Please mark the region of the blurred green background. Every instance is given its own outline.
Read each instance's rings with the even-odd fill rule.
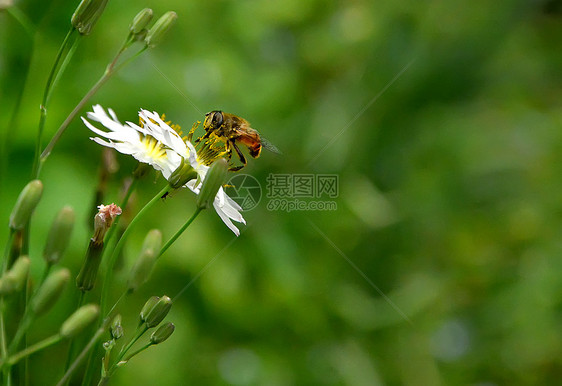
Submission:
[[[159,262],[150,282],[121,307],[127,334],[131,334],[140,308],[149,295],[174,295],[195,279],[177,300],[168,318],[178,327],[170,340],[141,354],[117,372],[112,384],[279,385],[325,384],[344,385],[517,385],[556,384],[562,375],[562,70],[562,2],[557,0],[447,1],[216,1],[145,0],[133,2],[110,1],[101,20],[79,46],[51,101],[45,138],[49,138],[80,99],[97,80],[126,37],[130,21],[140,9],[150,6],[158,17],[168,10],[177,11],[178,21],[161,45],[147,52],[108,82],[90,102],[113,108],[121,120],[136,121],[139,107],[155,110],[187,129],[206,112],[217,108],[243,116],[285,154],[264,153],[243,171],[260,181],[265,193],[258,207],[244,214],[248,223],[237,240],[212,211],[204,212]],[[16,6],[37,29],[30,37],[9,12],[0,11],[0,125],[8,162],[2,165],[0,218],[6,223],[17,194],[29,179],[41,97],[48,74],[77,1],[16,1]],[[42,169],[46,192],[33,220],[31,254],[35,279],[42,273],[41,251],[50,223],[58,209],[67,204],[74,206],[78,219],[71,247],[61,263],[77,274],[88,241],[93,192],[97,184],[102,148],[88,139],[90,133],[77,118]],[[340,176],[336,211],[268,211],[265,180],[270,173],[333,174]],[[159,228],[168,239],[195,210],[194,195],[184,190],[159,203],[127,244],[124,268],[116,274],[117,288],[126,281],[126,273],[148,229]],[[61,344],[32,357],[32,384],[51,384],[60,378],[67,347]],[[50,335],[75,306],[77,293],[72,286],[53,312],[35,324],[30,342]],[[120,169],[111,179],[106,203],[117,201],[120,184],[136,165],[131,158],[117,153]],[[165,184],[154,172],[140,184],[132,210],[136,211]],[[22,103],[15,121],[10,120],[20,92]],[[7,227],[0,237],[4,246]]]

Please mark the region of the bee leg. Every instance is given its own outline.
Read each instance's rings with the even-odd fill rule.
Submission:
[[[240,160],[243,164],[243,165],[233,168],[232,168],[229,170],[236,171],[237,171],[241,169],[245,166],[247,165],[247,161],[245,157],[234,141],[227,141],[230,142],[232,146],[235,150]]]
[[[196,139],[195,142],[196,143],[198,143],[209,138],[212,133],[212,130],[207,130],[203,136]]]

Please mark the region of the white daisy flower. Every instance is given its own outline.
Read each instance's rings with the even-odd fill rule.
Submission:
[[[96,137],[91,137],[92,140],[101,145],[113,148],[122,153],[131,155],[140,162],[149,164],[161,172],[166,179],[180,166],[182,159],[189,162],[200,178],[189,181],[185,186],[198,195],[209,167],[200,163],[197,158],[196,150],[190,142],[184,139],[160,117],[158,113],[142,109],[138,112],[142,123],[141,127],[129,121],[122,125],[113,110],[108,109],[108,113],[99,105],[95,105],[92,112],[87,112],[87,118],[104,126],[108,131],[98,129],[87,120],[82,118],[85,125],[92,131],[107,140]],[[215,197],[213,205],[217,213],[226,225],[238,236],[240,232],[231,220],[246,224],[241,212],[242,208],[224,192],[222,186]]]

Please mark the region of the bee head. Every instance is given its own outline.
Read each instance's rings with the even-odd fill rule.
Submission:
[[[214,128],[218,128],[223,125],[224,120],[224,116],[222,112],[223,111],[216,110],[210,112],[206,114],[205,118],[204,127],[206,128],[210,127]]]

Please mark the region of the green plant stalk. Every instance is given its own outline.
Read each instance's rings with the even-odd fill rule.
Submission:
[[[11,246],[14,240],[14,237],[16,232],[14,230],[10,230],[10,232],[5,246],[3,259],[1,272],[0,276],[4,274],[7,271],[8,267],[8,261],[9,259]]]
[[[105,237],[105,248],[102,255],[102,261],[107,261],[108,257],[107,258],[108,251],[113,250],[115,245],[115,240],[114,236],[121,216],[118,216],[109,230]],[[93,366],[90,366],[91,361],[96,349],[94,349],[90,354],[88,358],[86,369],[87,369],[83,379],[82,385],[89,385],[93,374]],[[125,210],[129,200],[138,182],[138,178],[134,178],[128,189],[121,203],[120,207]],[[106,315],[107,319],[113,311],[117,305],[122,299],[125,294],[124,292],[116,302],[111,309]],[[104,285],[102,282],[102,289]],[[101,312],[100,315],[104,315]],[[105,303],[103,306],[105,307]]]
[[[17,6],[13,5],[13,6],[7,8],[7,11],[15,20],[19,22],[29,36],[32,40],[36,32],[36,28],[31,21]]]
[[[0,295],[0,353],[3,361],[7,358],[7,344],[5,328],[4,317],[4,297]],[[8,262],[10,251],[11,244],[12,244],[15,232],[11,230],[6,244],[3,259],[1,275],[2,277],[7,270]],[[6,367],[3,367],[2,370],[3,379],[6,385],[11,385],[11,376],[10,369]]]
[[[5,360],[7,357],[6,338],[5,334],[4,315],[4,298],[2,295],[0,298],[0,319],[1,341],[2,339],[1,346],[1,350],[2,360]],[[6,386],[11,384],[11,378],[10,369],[7,367],[3,367],[2,370],[4,382],[6,382]]]
[[[123,62],[117,67],[117,61],[121,55],[130,44],[129,38],[119,51],[113,60],[107,67],[103,75],[81,100],[61,125],[51,140],[40,155],[37,173],[37,177],[39,174],[42,166],[52,151],[54,147],[69,125],[80,111],[94,94],[118,71],[142,53],[142,52],[148,48],[145,46],[134,55]]]
[[[111,316],[111,315],[117,306],[129,293],[127,290],[128,289],[125,289],[110,309],[105,316],[106,318],[110,318]]]
[[[121,362],[127,362],[133,357],[153,345],[154,344],[150,342],[136,350],[132,353],[128,355],[125,359],[122,359],[123,354],[111,367],[109,371],[105,374],[103,374],[97,386],[101,386],[106,385],[111,377],[115,372],[120,365]]]
[[[34,319],[34,315],[26,310],[15,334],[13,339],[8,348],[8,354],[12,354],[17,348],[21,340],[25,335],[27,331],[31,325]]]
[[[99,339],[100,339],[107,328],[111,319],[106,318],[87,344],[71,365],[57,384],[57,386],[62,386],[66,384],[76,369],[82,362],[86,356],[91,350]]]
[[[152,198],[137,214],[132,220],[119,240],[113,250],[106,267],[106,273],[103,281],[102,288],[101,303],[100,308],[101,310],[100,315],[106,315],[107,304],[109,293],[109,288],[112,278],[113,268],[118,257],[123,247],[128,236],[136,224],[148,211],[155,203],[159,201],[162,196],[168,192],[171,188],[168,184],[163,189]]]
[[[3,361],[7,358],[7,344],[5,327],[4,318],[4,298],[2,295],[0,298],[0,353]],[[6,273],[8,266],[8,262],[10,251],[11,244],[12,244],[15,232],[11,230],[6,244],[3,259],[2,268],[1,272],[0,277]]]
[[[7,359],[3,364],[4,366],[11,367],[22,359],[25,358],[34,353],[57,343],[61,341],[63,338],[60,334],[56,334],[43,340],[7,358]]]
[[[41,144],[47,113],[47,108],[54,86],[59,78],[56,73],[59,72],[64,71],[64,67],[59,65],[60,60],[63,58],[63,54],[75,30],[74,26],[71,26],[60,47],[49,75],[40,106],[40,117],[34,157],[32,177],[37,178],[39,174],[39,158],[41,150]],[[67,51],[66,57],[69,51]]]
[[[121,349],[118,355],[116,362],[112,365],[112,369],[117,363],[121,362],[122,359],[127,352],[148,329],[148,327],[144,324],[140,326],[136,330],[135,334],[131,339],[128,344]]]
[[[195,219],[203,209],[198,207],[197,207],[194,213],[180,229],[175,233],[161,249],[157,257],[158,258],[164,254],[167,250],[181,235],[189,226]]]
[[[117,360],[112,364],[108,371],[103,371],[98,386],[106,385],[111,377],[114,373],[117,368],[119,363],[121,362],[123,357],[127,352],[138,340],[148,329],[144,323],[143,325],[138,327],[133,338],[132,337],[129,343],[120,350]],[[140,350],[135,351],[129,358],[139,352],[147,348],[150,344]]]
[[[74,347],[74,345],[75,341],[73,336],[70,340],[69,345],[67,356],[67,359],[65,365],[64,371],[66,372],[70,366],[73,355]],[[76,309],[77,310],[84,305],[85,297],[85,293],[84,291],[80,291],[79,300]]]
[[[115,369],[112,371],[115,371],[119,363],[123,361],[126,362],[127,362],[133,357],[141,352],[145,350],[149,347],[153,345],[152,341],[143,346],[130,354],[125,358],[120,360],[114,365]]]

